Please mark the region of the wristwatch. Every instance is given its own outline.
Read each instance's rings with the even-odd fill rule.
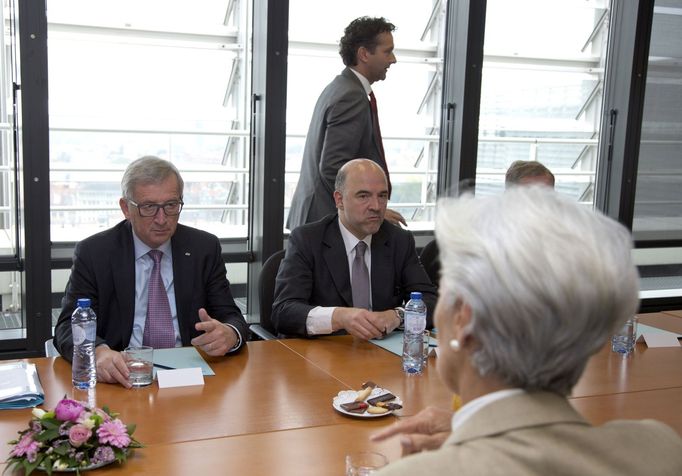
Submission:
[[[400,322],[397,328],[399,330],[404,330],[404,312],[405,314],[404,308],[400,307],[395,307],[394,310]]]

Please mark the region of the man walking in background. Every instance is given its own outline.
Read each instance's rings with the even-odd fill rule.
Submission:
[[[396,27],[383,18],[360,17],[347,26],[341,39],[339,52],[346,67],[322,92],[316,103],[306,139],[300,176],[292,201],[286,226],[291,230],[302,224],[316,221],[336,211],[333,195],[335,178],[342,165],[355,158],[368,158],[375,162],[383,169],[388,181],[390,195],[391,187],[378,119],[377,104],[370,85],[385,78],[389,67],[396,62],[392,33]],[[385,219],[394,224],[405,223],[405,219],[397,212],[387,208]]]

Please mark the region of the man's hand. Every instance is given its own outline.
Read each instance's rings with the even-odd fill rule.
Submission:
[[[403,456],[427,450],[433,450],[439,448],[450,434],[451,428],[452,412],[434,407],[428,407],[414,416],[401,420],[387,428],[371,436],[370,440],[375,442],[384,440],[395,435],[402,435],[400,441]]]
[[[103,344],[96,347],[95,352],[96,359],[97,381],[108,383],[118,383],[127,388],[133,387],[128,380],[129,376],[129,371],[121,353],[110,349],[107,345]]]
[[[365,309],[337,307],[332,314],[332,331],[343,329],[350,334],[356,337],[367,340],[374,338],[378,338],[396,328],[399,323],[396,313],[392,309],[381,312],[373,312]]]
[[[210,317],[204,308],[200,308],[198,314],[201,322],[195,323],[195,329],[205,333],[191,340],[191,344],[202,349],[207,354],[213,356],[222,356],[234,348],[238,341],[238,337],[235,330],[221,322]]]
[[[407,226],[406,220],[400,213],[394,210],[390,209],[386,209],[384,217],[385,220],[397,226],[404,225],[402,226]]]

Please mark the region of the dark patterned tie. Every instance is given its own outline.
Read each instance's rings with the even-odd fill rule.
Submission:
[[[148,301],[147,316],[143,336],[143,345],[147,345],[155,348],[170,348],[175,347],[175,333],[173,328],[171,312],[167,294],[163,282],[161,275],[161,267],[160,263],[163,256],[162,252],[158,250],[152,250],[148,253],[154,261],[154,263],[148,284]]]
[[[373,127],[374,136],[379,148],[380,154],[380,164],[386,175],[387,183],[388,184],[389,198],[391,193],[392,188],[384,151],[380,127],[378,117],[378,111],[377,102],[374,93],[371,91],[369,95],[370,99],[370,107],[372,115]]]
[[[352,270],[351,283],[352,289],[353,307],[368,309],[370,308],[369,297],[370,286],[368,270],[364,258],[367,245],[364,241],[359,241],[355,248],[355,257],[352,264]]]

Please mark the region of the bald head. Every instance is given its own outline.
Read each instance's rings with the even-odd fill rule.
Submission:
[[[354,159],[344,164],[338,171],[335,181],[335,190],[342,193],[349,176],[350,175],[356,176],[357,174],[361,175],[367,173],[376,173],[381,175],[386,183],[387,183],[384,171],[377,163],[369,159],[361,158],[357,159]]]
[[[383,222],[388,200],[388,187],[385,173],[379,165],[368,159],[353,159],[340,168],[336,178],[334,198],[341,222],[345,227],[359,239],[363,239],[368,235],[376,233]]]

